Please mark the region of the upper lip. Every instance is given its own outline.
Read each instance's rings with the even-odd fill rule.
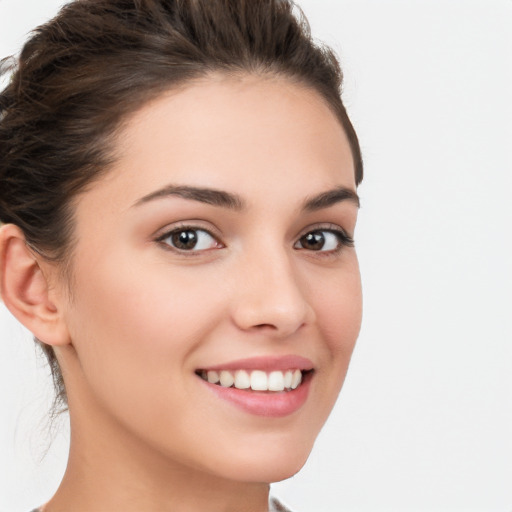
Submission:
[[[283,356],[262,356],[235,360],[220,364],[200,368],[201,370],[210,371],[246,369],[244,370],[259,370],[268,371],[279,370],[298,369],[304,371],[312,370],[314,367],[312,361],[304,357],[296,355],[287,355]]]

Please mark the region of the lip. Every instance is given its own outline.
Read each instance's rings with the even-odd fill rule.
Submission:
[[[262,370],[268,372],[276,370],[281,370],[298,369],[302,371],[312,370],[314,367],[313,363],[309,359],[296,355],[286,355],[284,356],[265,356],[242,359],[231,361],[221,364],[205,367],[201,367],[200,370],[210,371],[231,370]]]
[[[308,398],[312,379],[314,378],[313,364],[310,360],[299,356],[290,355],[274,357],[258,357],[233,361],[200,369],[205,371],[236,370],[262,370],[267,372],[278,370],[298,369],[304,372],[301,384],[294,390],[279,392],[264,392],[249,390],[243,390],[232,387],[223,387],[219,385],[210,383],[198,376],[199,381],[217,398],[225,401],[243,411],[258,416],[276,418],[284,417],[292,414],[300,409],[304,405]]]

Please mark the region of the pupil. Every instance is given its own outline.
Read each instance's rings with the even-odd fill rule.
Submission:
[[[316,250],[321,250],[325,242],[325,238],[321,232],[314,232],[307,234],[304,238],[304,242],[303,246],[307,246],[309,249]]]
[[[182,249],[190,249],[194,248],[197,243],[197,235],[195,231],[189,230],[187,231],[181,231],[173,235],[173,243],[177,248]]]

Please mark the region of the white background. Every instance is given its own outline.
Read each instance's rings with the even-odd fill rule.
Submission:
[[[304,470],[291,480],[274,486],[277,495],[299,512],[388,511],[512,511],[512,253],[511,249],[512,45],[512,1],[505,0],[301,0],[301,4],[309,18],[315,35],[334,46],[340,55],[346,77],[344,99],[360,137],[367,175],[359,191],[363,201],[357,238],[363,278],[365,311],[364,324],[341,397]],[[60,480],[67,454],[66,425],[62,426],[45,458],[41,460],[50,442],[45,416],[52,390],[42,360],[36,358],[30,337],[14,322],[0,304],[0,512],[25,512],[49,498]],[[0,56],[16,52],[28,31],[55,13],[60,0],[0,0]]]

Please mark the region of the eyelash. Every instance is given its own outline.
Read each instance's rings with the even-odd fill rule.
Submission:
[[[217,236],[212,233],[208,230],[201,227],[190,225],[182,225],[166,232],[156,238],[156,242],[162,244],[166,249],[188,257],[192,257],[197,256],[202,253],[216,248],[220,249],[226,246],[219,241]],[[302,233],[292,247],[297,250],[309,250],[304,247],[298,247],[296,246],[308,236],[326,233],[333,235],[337,240],[337,247],[326,251],[320,250],[310,250],[310,252],[322,257],[330,256],[338,253],[345,247],[354,247],[354,240],[343,229],[337,226],[330,225],[328,226],[319,226]],[[196,240],[200,241],[197,233],[206,233],[215,242],[216,247],[194,250],[195,246],[190,249],[192,250],[178,248],[165,241],[171,237],[181,235],[188,232],[196,232]],[[324,243],[326,238],[324,234]]]

